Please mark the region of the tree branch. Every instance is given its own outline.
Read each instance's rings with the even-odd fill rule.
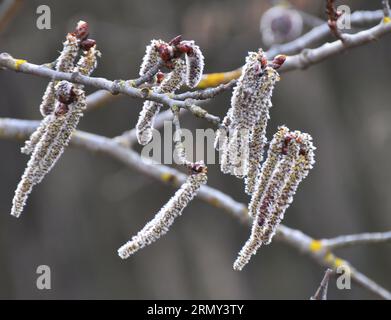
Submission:
[[[71,82],[106,90],[113,94],[117,94],[121,93],[134,98],[145,100],[149,100],[157,102],[167,106],[170,108],[174,107],[181,108],[188,110],[197,117],[204,118],[208,121],[217,124],[221,123],[219,117],[212,115],[193,103],[197,103],[197,101],[193,99],[189,100],[177,100],[171,99],[168,95],[155,92],[147,88],[140,89],[130,86],[127,81],[119,80],[112,81],[104,78],[101,78],[86,76],[79,73],[68,73],[56,71],[41,65],[33,64],[21,59],[15,59],[7,53],[0,53],[0,67],[10,70],[43,77],[53,80],[65,80]]]
[[[278,54],[292,55],[312,46],[328,37],[330,34],[330,30],[327,23],[324,23],[315,27],[305,34],[298,38],[290,42],[283,44],[274,46],[267,51],[266,55],[269,60],[273,59]],[[218,85],[227,83],[238,78],[241,73],[241,67],[233,71],[214,73],[204,74],[202,79],[197,88],[202,89],[219,86]],[[382,20],[383,16],[383,10],[378,10],[374,11],[357,11],[351,14],[351,25],[354,27],[361,27],[376,23]],[[116,97],[116,96],[105,90],[99,90],[93,94],[95,99],[88,105],[87,109],[91,110]]]
[[[291,56],[323,40],[330,35],[330,30],[328,24],[325,23],[314,28],[302,36],[288,43],[274,46],[266,52],[266,55],[269,60],[279,54],[284,54],[288,56],[288,58],[293,58],[301,55]],[[239,77],[241,73],[241,67],[232,71],[218,73],[206,74],[204,75],[202,80],[199,85],[200,88],[203,88],[216,86],[222,83],[226,83]],[[360,27],[376,23],[382,20],[383,16],[383,10],[378,10],[374,11],[356,11],[351,16],[351,25],[355,27]],[[291,71],[302,68],[298,65],[295,67],[286,68],[285,63],[280,70],[282,72]],[[320,62],[315,60],[312,64]],[[338,54],[338,52],[331,54],[332,55]],[[386,32],[391,32],[388,28]]]
[[[356,245],[367,244],[376,244],[386,242],[391,242],[391,231],[381,233],[367,233],[348,235],[339,236],[334,238],[328,239],[324,239],[320,240],[323,246],[327,247],[328,249],[333,250],[339,248],[352,246]]]
[[[159,181],[176,187],[180,186],[186,179],[186,175],[172,168],[162,165],[156,165],[143,158],[136,152],[123,146],[112,139],[94,134],[84,132],[80,131],[76,131],[72,136],[71,145],[83,148],[89,151],[104,154],[121,162],[130,168]],[[340,266],[345,265],[350,268],[352,280],[361,286],[379,297],[386,299],[391,299],[391,293],[357,270],[347,261],[335,256],[321,241],[316,240],[300,231],[288,227],[280,224],[275,239],[287,244],[298,251],[306,254],[311,257],[321,265],[335,270]],[[250,224],[251,220],[247,212],[247,205],[236,201],[231,197],[216,189],[203,184],[198,194],[198,198],[213,206],[224,210],[244,223]],[[21,120],[0,118],[0,138],[15,139],[25,139],[35,130],[39,123],[38,121]]]
[[[380,23],[379,25],[352,35],[344,34],[344,41],[338,40],[331,43],[327,43],[315,49],[305,49],[302,53],[292,56],[288,56],[284,64],[281,68],[281,71],[288,71],[298,69],[303,69],[320,62],[332,56],[339,54],[347,49],[356,47],[373,41],[378,39],[386,34],[391,32],[391,23]]]

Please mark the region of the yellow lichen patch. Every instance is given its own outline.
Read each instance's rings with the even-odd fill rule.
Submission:
[[[337,268],[343,265],[346,265],[346,263],[343,259],[339,258],[335,258],[334,261],[334,267]]]
[[[220,205],[220,201],[216,198],[212,197],[214,198],[212,198],[208,201],[211,205],[215,207],[219,207]]]
[[[323,246],[321,241],[317,240],[313,240],[310,244],[310,250],[313,252],[317,252],[321,250]]]
[[[383,23],[385,23],[386,24],[391,22],[391,18],[388,16],[387,16],[383,18]]]
[[[335,266],[335,257],[333,253],[329,252],[325,255],[324,259],[327,264],[331,265]]]
[[[19,70],[20,66],[25,63],[27,62],[27,60],[19,59],[15,59],[15,70]]]
[[[175,176],[170,173],[162,173],[161,175],[161,179],[163,182],[170,183],[174,183],[176,180]]]
[[[205,74],[202,78],[202,79],[198,85],[197,88],[202,89],[206,88],[215,87],[221,84],[226,83],[227,83],[232,80],[235,79],[239,78],[241,74],[241,68],[235,70],[227,72],[215,73]]]

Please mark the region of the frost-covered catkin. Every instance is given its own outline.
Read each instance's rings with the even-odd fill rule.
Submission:
[[[56,93],[59,99],[63,103],[68,107],[64,118],[62,114],[60,116],[55,109],[54,113],[56,117],[55,122],[61,122],[61,125],[56,128],[58,128],[58,132],[53,141],[45,156],[41,159],[39,167],[39,172],[38,176],[41,178],[36,182],[39,183],[43,178],[52,168],[60,157],[69,143],[72,134],[76,128],[86,108],[86,96],[82,84],[77,84],[73,85],[66,81],[61,81],[56,87]],[[101,53],[93,46],[81,56],[76,66],[73,71],[87,76],[91,74],[97,65],[97,58]],[[59,104],[59,109],[66,106]]]
[[[300,143],[300,149],[299,154],[280,196],[276,204],[275,208],[265,226],[263,240],[265,244],[270,244],[271,241],[276,232],[278,226],[283,219],[285,212],[292,202],[293,201],[293,197],[300,183],[308,174],[312,168],[315,161],[314,158],[314,152],[315,148],[312,142],[312,138],[309,134],[297,132],[297,139]]]
[[[40,110],[41,115],[45,117],[45,116],[51,114],[54,108],[55,98],[55,83],[56,82],[52,81],[47,85],[47,87],[43,96],[41,104],[39,108]]]
[[[162,106],[161,104],[156,102],[148,100],[144,102],[143,107],[141,111],[136,125],[136,129],[137,137],[139,144],[144,145],[148,144],[151,140],[153,135],[153,127],[154,121]],[[164,78],[160,85],[154,90],[159,93],[171,93],[176,91],[183,84],[184,78],[185,65],[182,59],[175,59],[173,62],[173,70],[168,74]]]
[[[28,162],[26,168],[18,185],[13,199],[13,203],[11,211],[12,216],[19,217],[22,212],[25,205],[28,197],[31,192],[33,187],[40,178],[37,174],[37,169],[39,166],[40,161],[45,155],[58,131],[59,127],[62,123],[51,121],[51,124],[46,127],[46,131],[39,140],[32,153],[31,157]],[[54,117],[54,115],[50,115],[48,117]]]
[[[228,152],[223,152],[228,149],[227,148],[228,140],[229,129],[228,129],[231,123],[231,121],[230,114],[227,114],[223,119],[221,127],[217,129],[216,134],[215,144],[214,145],[215,149],[219,151],[221,171],[226,174],[230,173],[230,164],[228,156]]]
[[[73,102],[67,106],[66,114],[58,114],[64,112],[59,109],[65,106],[60,104],[58,108],[55,109],[55,119],[52,124],[56,123],[57,133],[52,142],[50,147],[40,162],[36,175],[38,179],[35,183],[40,183],[46,174],[51,170],[65,150],[69,143],[73,132],[74,132],[86,107],[86,97],[83,89],[78,88],[74,88],[75,97]]]
[[[246,58],[246,62],[241,75],[233,92],[231,100],[231,106],[227,114],[230,120],[229,129],[230,136],[221,147],[222,164],[221,168],[223,172],[232,174],[239,177],[246,177],[250,173],[251,177],[256,176],[259,165],[262,159],[262,152],[266,140],[265,135],[267,122],[269,118],[269,109],[271,105],[270,97],[275,83],[278,79],[278,74],[273,67],[268,66],[266,58],[262,50],[256,52],[250,52]],[[248,191],[250,192],[253,187],[253,181],[249,181]]]
[[[142,62],[139,73],[140,77],[141,76],[145,75],[146,73],[158,64],[160,60],[160,56],[158,51],[157,49],[159,45],[164,44],[165,44],[165,42],[161,40],[152,40],[150,44],[146,47],[146,51],[144,56]]]
[[[251,217],[255,217],[257,213],[257,209],[262,196],[268,184],[270,179],[281,156],[281,151],[285,137],[289,133],[289,129],[284,126],[280,126],[274,136],[270,144],[268,152],[267,157],[263,164],[255,185],[253,195],[250,202],[248,212]]]
[[[194,45],[194,41],[184,41],[181,43],[191,48],[185,55],[186,63],[186,85],[191,88],[195,88],[201,80],[204,68],[204,57],[198,45]]]
[[[261,173],[251,200],[249,207],[250,215],[254,218],[250,237],[239,253],[234,265],[234,270],[241,270],[249,261],[252,255],[256,253],[260,246],[269,244],[279,224],[283,218],[285,212],[292,200],[299,183],[306,177],[314,162],[314,157],[312,141],[311,137],[298,131],[290,132],[288,128],[284,127],[280,127],[278,131],[274,136],[269,149],[268,156],[262,167]]]
[[[29,154],[32,152],[44,132],[49,121],[49,118],[45,118],[45,117],[53,112],[55,105],[55,88],[56,82],[51,80],[48,84],[44,94],[42,100],[40,107],[40,112],[44,118],[37,130],[33,132],[28,141],[26,141],[24,146],[21,150],[22,153]],[[74,62],[79,50],[79,46],[77,38],[73,34],[69,33],[66,38],[66,40],[63,44],[63,48],[57,61],[55,67],[56,71],[65,72],[70,72],[73,70]]]
[[[31,154],[35,147],[37,143],[38,143],[42,136],[45,132],[47,128],[48,123],[50,122],[50,118],[49,116],[45,116],[40,123],[40,124],[36,130],[32,133],[29,139],[30,140],[26,140],[24,145],[21,149],[21,152],[25,154]]]
[[[57,61],[55,67],[56,71],[65,72],[71,72],[74,67],[74,62],[79,50],[79,44],[78,40],[74,34],[68,33],[66,40],[63,44],[63,48]],[[52,80],[48,85],[44,94],[42,102],[40,106],[40,111],[43,117],[52,113],[54,109],[55,99],[55,92],[54,88],[56,83]]]
[[[234,270],[241,270],[249,261],[252,255],[256,254],[257,251],[264,242],[264,226],[270,216],[275,209],[276,201],[280,196],[288,176],[290,175],[291,169],[298,154],[299,148],[297,144],[291,141],[289,147],[288,154],[282,158],[276,167],[268,185],[267,189],[262,197],[255,217],[254,218],[250,237],[249,239],[239,253],[238,257],[234,264]]]
[[[86,105],[86,99],[82,84],[73,85],[67,81],[59,81],[55,86],[55,100],[54,107],[51,113],[46,116],[37,130],[32,134],[23,151],[32,153],[29,161],[14,196],[11,212],[13,216],[19,217],[22,211],[28,197],[34,185],[40,183],[44,177],[51,169],[62,154],[64,149],[68,144],[72,133],[75,129]],[[78,65],[74,67],[74,49],[65,50],[64,48],[63,52],[67,52],[71,57],[67,57],[62,53],[57,63],[57,67],[67,72],[75,71],[88,76],[95,68],[98,52],[93,44],[93,39],[83,46],[89,48],[80,59]],[[68,39],[75,39],[72,34],[68,34]],[[86,32],[80,33],[83,38],[87,36]],[[69,70],[71,64],[73,68]]]
[[[268,121],[270,117],[269,110],[272,106],[271,98],[275,84],[279,79],[278,73],[271,67],[267,66],[262,77],[261,90],[261,96],[258,101],[259,105],[257,108],[259,112],[257,121],[252,128],[250,137],[249,148],[249,161],[245,181],[245,189],[246,193],[251,195],[254,189],[255,183],[261,167],[261,163],[263,159],[263,151],[267,141],[266,136],[266,129]]]
[[[139,250],[150,244],[158,239],[167,232],[177,217],[181,215],[183,210],[195,196],[202,184],[207,182],[206,166],[202,163],[197,163],[193,165],[192,172],[185,182],[181,187],[162,209],[158,212],[152,220],[146,224],[142,230],[137,233],[131,240],[118,249],[118,253],[121,258],[125,259]]]

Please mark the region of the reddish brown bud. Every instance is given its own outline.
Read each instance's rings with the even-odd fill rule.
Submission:
[[[182,35],[179,35],[170,40],[168,44],[172,46],[176,46],[179,45],[182,40]]]
[[[89,27],[87,22],[83,21],[79,21],[77,24],[75,31],[73,33],[76,38],[82,41],[86,39],[88,39],[87,38],[89,34]]]
[[[64,103],[59,103],[61,104],[58,104],[54,112],[55,115],[57,116],[61,116],[66,114],[69,110],[69,109],[68,105]]]
[[[193,174],[202,173],[207,173],[207,168],[203,162],[204,161],[199,161],[201,162],[192,163],[190,166],[191,171]]]
[[[286,60],[286,56],[284,55],[277,55],[273,60],[271,64],[271,65],[274,69],[278,69],[283,65]]]
[[[85,51],[89,51],[90,49],[91,48],[96,45],[96,41],[92,39],[86,39],[80,42],[80,48]]]
[[[57,100],[61,102],[62,103],[67,104],[67,105],[75,101],[76,95],[74,91],[73,90],[73,86],[69,82],[63,81],[61,82],[60,82],[57,88],[56,96]]]
[[[165,77],[164,72],[163,74],[160,70],[156,75],[156,80],[159,85],[164,79],[164,75]]]
[[[164,62],[168,62],[173,56],[173,48],[170,46],[164,43],[157,46],[156,49],[158,52],[161,58]]]
[[[291,140],[296,138],[295,136],[291,134],[286,137],[285,138],[282,144],[282,148],[281,152],[284,156],[285,155],[288,153],[288,146]]]
[[[181,54],[184,53],[188,55],[192,55],[193,53],[193,49],[189,44],[185,43],[181,43],[176,46],[177,51]]]
[[[266,67],[268,62],[267,63],[267,59],[263,54],[260,60],[261,66],[263,68],[265,68]]]

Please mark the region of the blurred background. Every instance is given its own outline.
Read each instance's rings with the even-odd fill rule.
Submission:
[[[242,272],[233,271],[232,264],[238,252],[248,237],[250,230],[221,209],[214,208],[196,199],[162,239],[125,261],[117,257],[117,248],[144,226],[175,191],[123,166],[114,160],[79,149],[69,148],[46,179],[35,188],[20,220],[9,216],[14,191],[29,158],[19,152],[23,141],[0,141],[0,298],[12,299],[307,299],[316,291],[325,270],[310,259],[282,243],[275,241],[269,246],[263,247]],[[343,234],[391,230],[391,224],[391,148],[391,93],[389,85],[391,77],[391,37],[387,36],[374,43],[357,48],[305,70],[283,74],[274,94],[268,133],[269,139],[280,124],[311,133],[317,148],[315,168],[300,187],[293,203],[287,212],[284,223],[317,238],[332,237]],[[115,79],[135,78],[146,46],[152,38],[170,39],[179,34],[194,40],[202,48],[206,61],[206,73],[230,70],[243,64],[247,52],[266,45],[259,30],[260,17],[274,2],[257,0],[235,1],[231,0],[185,1],[162,0],[116,1],[23,1],[17,13],[0,34],[0,51],[40,64],[55,60],[65,35],[81,19],[90,22],[91,33],[103,55],[94,75]],[[48,80],[39,77],[0,71],[0,117],[40,120],[39,105]],[[78,129],[112,137],[134,127],[142,104],[137,100],[122,97],[84,116]],[[336,252],[385,287],[391,290],[391,245],[381,244],[344,249]],[[248,202],[241,180],[220,173],[218,165],[209,165],[209,185],[222,190],[239,201]],[[330,282],[330,299],[371,299],[375,297],[353,283],[351,290],[337,290],[334,282]],[[324,1],[297,0],[290,3],[300,9],[324,20]],[[43,3],[51,7],[52,30],[37,30],[36,25],[36,8]],[[52,290],[36,289],[36,267],[47,264],[52,270]],[[213,113],[223,116],[229,106],[230,95],[225,93],[205,107]],[[342,1],[354,10],[372,10],[381,8],[381,1]],[[186,114],[182,121],[183,128],[208,128],[210,124]]]

